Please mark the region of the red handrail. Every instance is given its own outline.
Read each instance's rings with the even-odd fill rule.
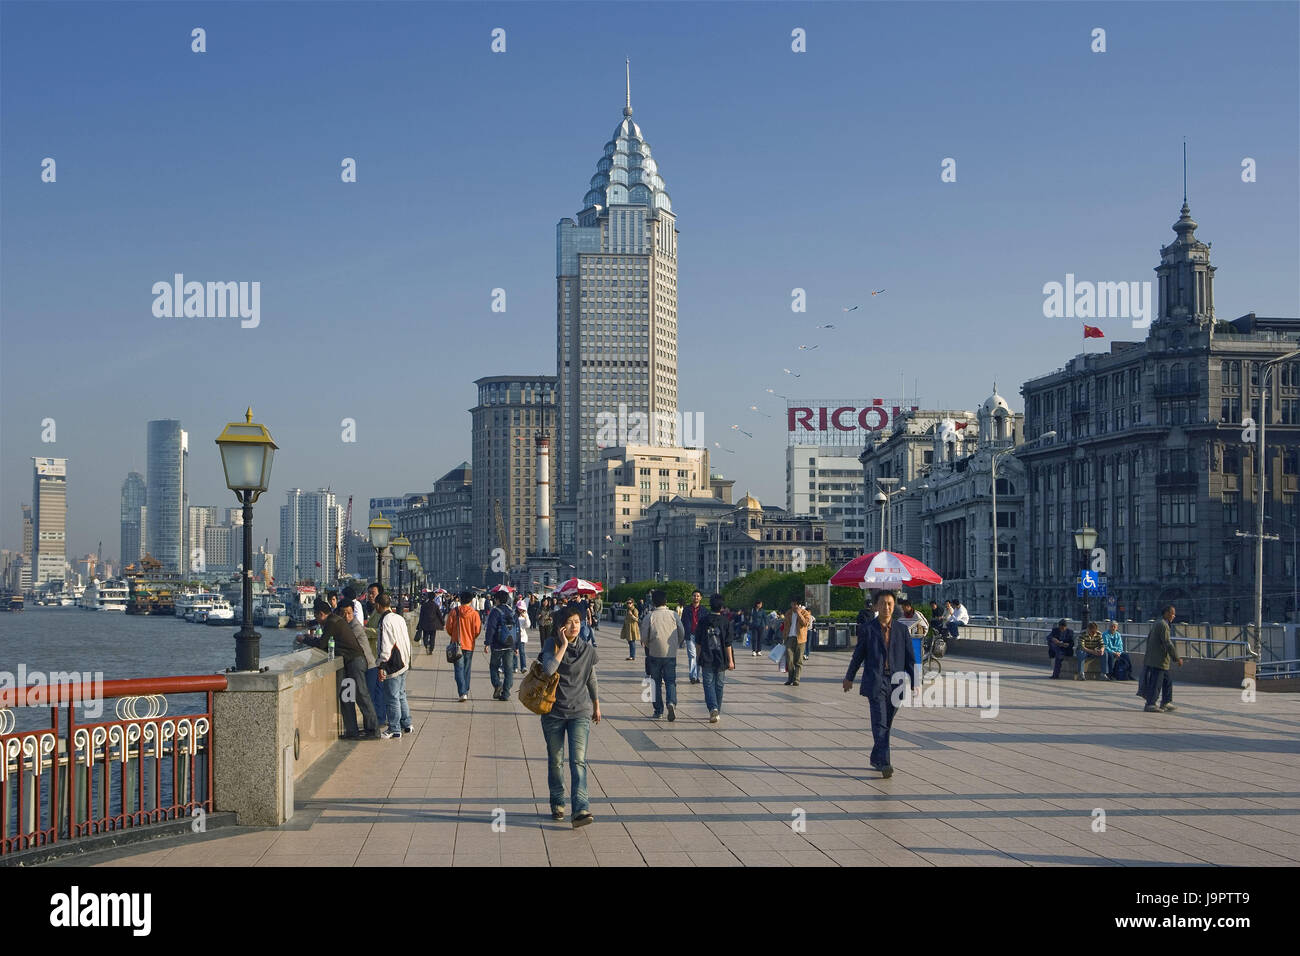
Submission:
[[[16,707],[45,707],[91,700],[123,697],[223,691],[227,689],[228,683],[225,674],[105,680],[100,683],[71,682],[62,684],[22,687],[0,690],[0,709]]]

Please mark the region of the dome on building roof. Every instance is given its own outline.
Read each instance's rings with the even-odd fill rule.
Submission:
[[[631,110],[630,105],[624,109],[624,118],[615,129],[612,139],[606,144],[583,201],[583,208],[599,207],[604,208],[614,204],[638,204],[672,212],[671,200],[656,163],[638,125],[630,119]]]
[[[762,507],[759,501],[747,492],[737,507],[749,510],[761,511]]]
[[[984,401],[982,408],[985,412],[992,412],[999,408],[1005,411],[1010,412],[1009,404],[997,393],[995,383],[993,394]]]

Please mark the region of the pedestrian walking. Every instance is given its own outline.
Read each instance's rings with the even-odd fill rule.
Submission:
[[[626,603],[626,612],[621,633],[622,639],[628,643],[628,661],[633,661],[635,657],[635,647],[640,642],[639,613],[633,599],[629,598]]]
[[[541,656],[542,669],[548,675],[559,674],[555,700],[550,712],[540,717],[548,754],[548,786],[552,820],[562,820],[565,812],[564,747],[567,736],[573,813],[572,826],[576,829],[595,822],[589,808],[586,755],[590,725],[601,721],[596,667],[598,659],[595,646],[581,639],[581,616],[575,609],[565,608],[556,615],[556,634],[544,643]]]
[[[489,613],[484,631],[484,640],[490,654],[489,664],[491,681],[494,689],[493,699],[503,701],[508,699],[513,681],[514,663],[518,641],[518,622],[510,603],[509,592],[501,591],[494,594],[495,605]]]
[[[417,629],[417,637],[420,638],[428,654],[433,654],[437,632],[445,627],[445,620],[435,600],[427,597],[421,608]]]
[[[874,745],[870,757],[871,766],[888,779],[894,772],[890,755],[890,733],[898,708],[904,699],[900,694],[909,692],[916,670],[916,659],[908,625],[893,619],[895,596],[890,590],[876,592],[873,617],[870,608],[864,608],[858,615],[858,641],[842,686],[845,692],[850,690],[859,667],[865,666],[859,694],[868,698]],[[909,690],[901,689],[905,682]]]
[[[515,609],[518,623],[519,635],[516,656],[517,673],[522,674],[526,672],[527,644],[529,639],[528,628],[532,627],[532,622],[527,601],[522,597],[516,602]]]
[[[405,686],[407,672],[410,666],[412,648],[406,622],[402,615],[391,611],[390,598],[381,593],[375,600],[376,614],[379,618],[379,648],[376,656],[382,684],[386,693],[387,727],[380,735],[382,739],[395,739],[412,732],[412,721]]]
[[[1172,678],[1170,672],[1171,661],[1176,661],[1179,666],[1183,666],[1183,659],[1178,655],[1171,633],[1171,625],[1176,612],[1173,604],[1165,606],[1160,616],[1150,629],[1145,652],[1143,680],[1140,693],[1145,699],[1144,712],[1172,712],[1176,709],[1172,702]],[[1157,694],[1161,696],[1161,704],[1157,708],[1156,701]]]
[[[785,640],[788,679],[785,686],[799,686],[803,665],[803,653],[807,643],[808,631],[812,621],[811,613],[794,598],[790,603],[790,609],[785,619]]]
[[[652,592],[653,609],[642,629],[642,641],[647,660],[646,675],[652,682],[654,687],[653,706],[653,719],[658,719],[663,715],[666,701],[668,721],[675,721],[677,700],[676,685],[676,662],[678,650],[686,638],[681,618],[666,606],[665,590],[657,589]]]
[[[698,660],[698,647],[694,636],[699,622],[706,613],[701,603],[702,597],[700,590],[696,590],[692,593],[690,606],[685,609],[681,615],[686,637],[686,645],[689,683],[694,684],[699,683],[700,675]]]
[[[450,640],[459,643],[461,654],[454,664],[454,675],[460,702],[468,700],[469,692],[472,660],[481,626],[480,616],[473,606],[473,592],[465,591],[460,596],[460,603],[448,613],[446,625]]]
[[[765,634],[767,627],[767,613],[764,609],[762,600],[757,600],[749,616],[749,625],[751,637],[751,649],[753,657],[758,657],[763,651]]]
[[[722,594],[714,593],[710,599],[710,609],[699,622],[694,636],[697,647],[697,655],[710,723],[718,723],[721,712],[726,671],[734,670],[733,637],[733,626],[723,613],[724,601]]]

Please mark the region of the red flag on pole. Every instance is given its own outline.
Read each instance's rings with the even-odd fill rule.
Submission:
[[[1104,332],[1099,328],[1090,326],[1085,324],[1083,327],[1083,338],[1104,338]]]

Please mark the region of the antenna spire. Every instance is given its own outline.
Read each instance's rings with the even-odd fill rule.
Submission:
[[[1183,144],[1183,181],[1184,191],[1183,200],[1185,206],[1187,203],[1187,172],[1186,149],[1186,137],[1184,137]]]
[[[626,97],[624,115],[629,116],[633,113],[630,101],[630,58],[625,58],[626,80]]]

